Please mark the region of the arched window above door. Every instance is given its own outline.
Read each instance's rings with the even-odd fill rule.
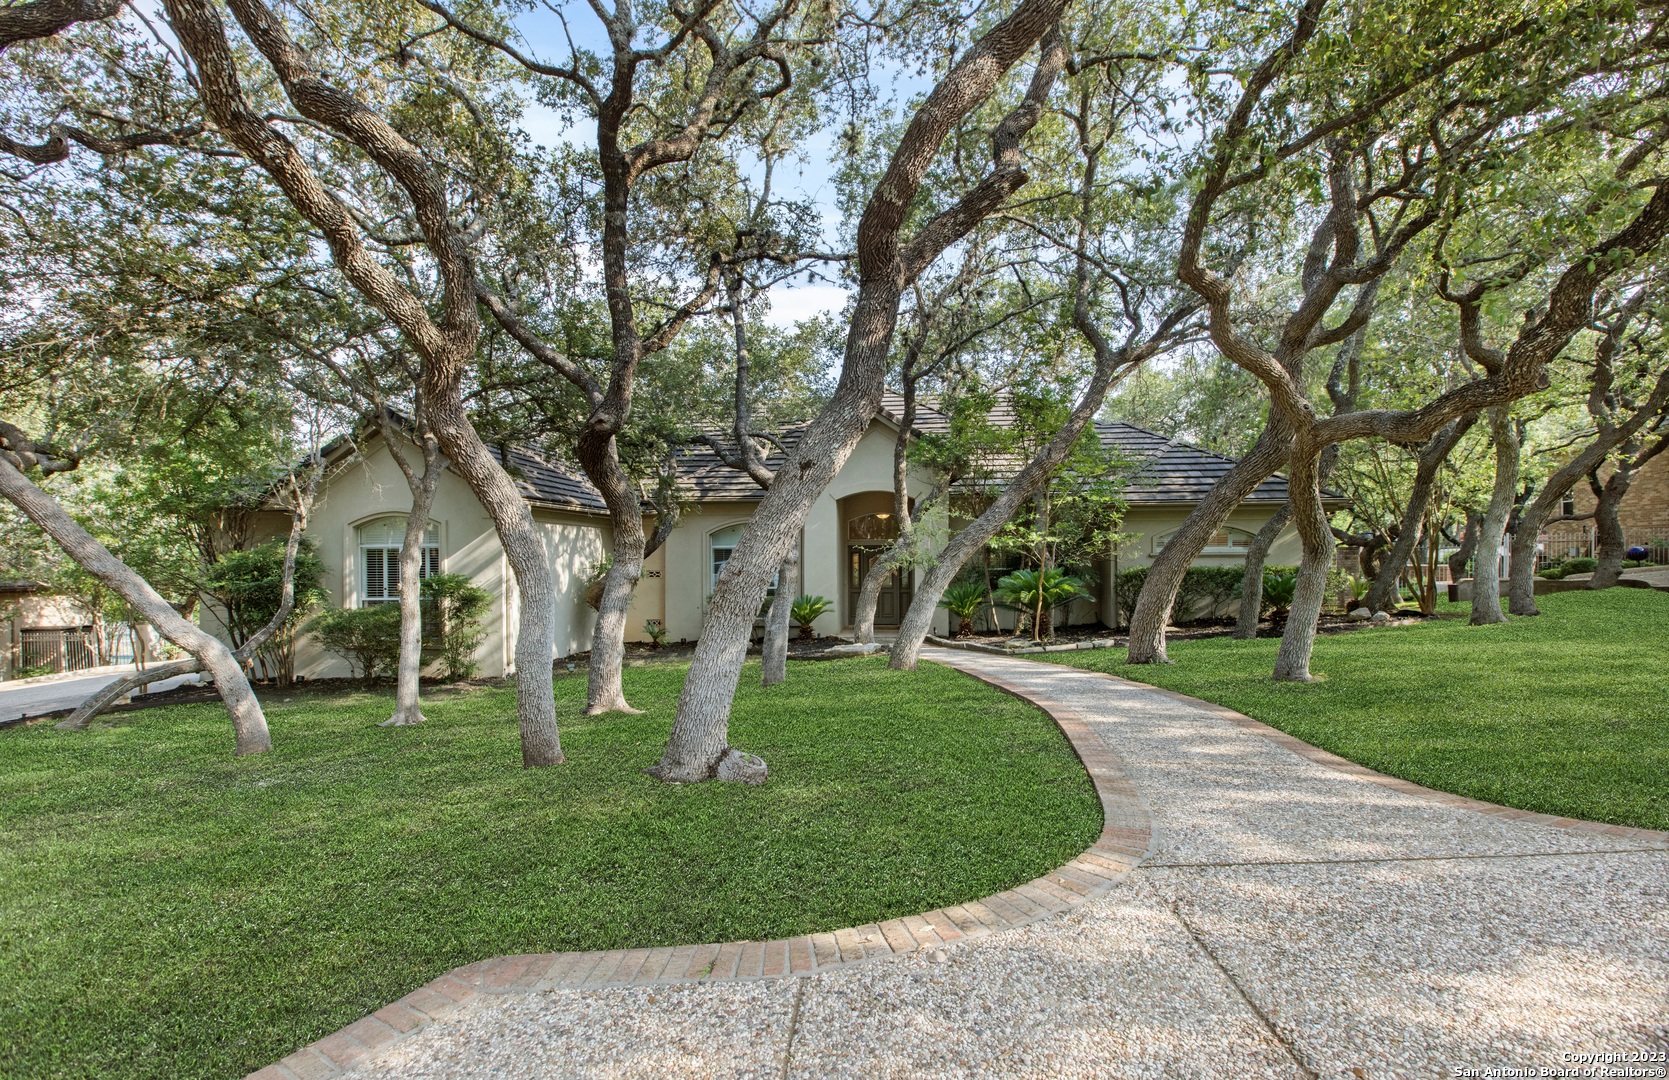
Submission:
[[[851,519],[848,523],[848,541],[882,541],[895,539],[899,536],[898,522],[895,515],[889,512],[862,515]]]

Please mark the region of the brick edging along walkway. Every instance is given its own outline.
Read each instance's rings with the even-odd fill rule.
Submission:
[[[1098,840],[1072,861],[1043,876],[986,898],[874,924],[765,942],[748,941],[670,947],[496,957],[459,967],[392,1003],[250,1075],[249,1080],[315,1080],[340,1075],[372,1051],[407,1037],[477,995],[569,987],[594,987],[795,977],[881,958],[899,956],[996,933],[1060,913],[1108,890],[1152,853],[1154,840],[1151,817],[1123,768],[1076,710],[995,676],[946,659],[950,667],[1041,708],[1057,723],[1091,778],[1103,809],[1103,828]]]

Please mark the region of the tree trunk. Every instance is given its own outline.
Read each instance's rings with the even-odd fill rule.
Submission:
[[[1273,677],[1277,681],[1309,682],[1312,678],[1308,667],[1325,598],[1328,574],[1333,562],[1336,546],[1320,493],[1320,452],[1302,442],[1293,449],[1289,487],[1294,519],[1302,542],[1303,554],[1293,599],[1277,656]]]
[[[1269,549],[1291,518],[1292,504],[1290,499],[1276,510],[1255,536],[1248,550],[1242,579],[1241,598],[1236,626],[1232,635],[1236,639],[1255,639],[1260,624],[1264,567]]]
[[[1543,500],[1539,498],[1525,508],[1519,519],[1517,530],[1512,534],[1510,542],[1510,558],[1508,592],[1508,610],[1512,615],[1533,616],[1541,614],[1534,598],[1535,566],[1540,531],[1546,515],[1537,512]]]
[[[791,609],[799,589],[799,543],[791,545],[780,566],[777,591],[767,615],[762,654],[762,685],[771,686],[785,682],[791,623]]]
[[[854,640],[860,643],[873,642],[875,619],[880,591],[893,568],[892,563],[901,554],[899,549],[905,538],[897,538],[881,557],[872,561],[862,580],[854,611]]]
[[[1197,556],[1237,507],[1285,463],[1292,446],[1291,427],[1273,414],[1254,446],[1222,477],[1166,543],[1149,568],[1131,618],[1128,662],[1132,664],[1166,663],[1165,631],[1183,578]]]
[[[1479,531],[1479,545],[1474,569],[1471,620],[1472,625],[1484,625],[1508,621],[1500,605],[1499,552],[1513,507],[1518,485],[1520,442],[1509,406],[1492,406],[1488,411],[1490,427],[1495,444],[1496,471],[1490,501]]]
[[[860,274],[839,381],[832,397],[781,466],[717,582],[678,705],[670,740],[652,776],[676,782],[732,777],[763,781],[765,763],[727,747],[728,719],[751,628],[771,576],[801,532],[810,507],[854,451],[880,406],[903,289],[947,248],[966,235],[1027,179],[1020,165],[1019,141],[1041,116],[1043,103],[1066,59],[1058,24],[1064,0],[1023,0],[1013,13],[989,30],[966,51],[915,112],[859,220],[856,243]],[[1045,44],[1022,103],[1000,123],[991,143],[998,168],[975,189],[982,194],[930,219],[907,245],[901,237],[921,184],[948,134],[995,90],[999,78],[1042,38]]]
[[[463,409],[455,387],[426,388],[425,400],[429,405],[429,419],[440,446],[490,517],[514,574],[520,606],[515,652],[517,705],[524,767],[561,764],[563,759],[557,722],[552,674],[556,592],[543,541],[529,507],[503,468],[493,459]]]
[[[114,590],[136,614],[148,621],[158,632],[196,659],[212,676],[233,723],[236,754],[240,756],[272,749],[264,714],[238,660],[224,643],[181,617],[151,586],[83,530],[55,500],[35,485],[9,461],[0,456],[0,495],[4,495],[61,547],[79,566]]]
[[[1448,559],[1451,581],[1458,581],[1464,574],[1466,564],[1472,560],[1478,548],[1478,541],[1482,526],[1482,514],[1475,507],[1465,507],[1466,520],[1458,548]]]
[[[397,666],[395,711],[381,726],[409,726],[425,721],[420,706],[420,681],[422,662],[422,630],[421,575],[424,537],[427,530],[438,477],[432,465],[419,483],[412,488],[412,507],[408,516],[399,565],[400,650]]]
[[[1372,611],[1393,611],[1400,596],[1400,582],[1423,532],[1422,527],[1439,472],[1456,446],[1477,420],[1474,413],[1451,422],[1427,443],[1419,455],[1414,482],[1400,522],[1397,536],[1374,578],[1366,598],[1366,606]]]
[[[1596,568],[1587,587],[1595,590],[1613,587],[1619,582],[1622,571],[1622,562],[1626,553],[1626,539],[1619,515],[1620,503],[1631,485],[1633,472],[1627,462],[1616,468],[1604,484],[1596,487],[1596,502],[1594,511]]]
[[[132,674],[105,686],[83,701],[70,716],[55,726],[59,730],[84,730],[95,717],[133,692],[151,683],[204,670],[201,662],[192,658],[164,663]]]

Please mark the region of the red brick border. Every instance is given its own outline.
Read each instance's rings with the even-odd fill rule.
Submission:
[[[1501,819],[1545,826],[1591,835],[1669,843],[1669,832],[1588,821],[1513,808],[1425,787],[1404,779],[1376,771],[1303,741],[1266,723],[1218,704],[1178,692],[1104,672],[1081,668],[1072,668],[1119,684],[1154,692],[1231,722],[1308,760],[1340,772],[1406,794],[1421,796],[1453,808],[1469,810]]]
[[[248,1080],[319,1080],[340,1075],[373,1051],[408,1036],[477,995],[567,987],[595,987],[791,977],[980,938],[1058,914],[1107,891],[1153,852],[1154,838],[1150,815],[1119,761],[1075,710],[994,676],[948,660],[939,662],[1039,707],[1057,723],[1092,780],[1104,811],[1100,838],[1074,860],[1038,878],[983,899],[862,926],[771,941],[496,957],[459,967],[365,1017],[251,1074]]]

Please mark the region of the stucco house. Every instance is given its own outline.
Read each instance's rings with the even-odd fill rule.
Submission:
[[[649,640],[644,625],[658,622],[672,642],[697,638],[711,588],[763,493],[744,475],[725,466],[710,449],[694,446],[677,459],[686,506],[667,542],[647,559],[628,619],[630,639]],[[375,436],[353,445],[344,440],[327,451],[327,470],[307,529],[327,570],[325,584],[335,605],[354,607],[395,600],[397,558],[411,501],[408,486],[385,446]],[[849,460],[811,509],[802,537],[802,592],[827,596],[835,603],[816,623],[819,633],[834,635],[850,627],[858,585],[873,555],[892,533],[892,456],[901,402],[890,396]],[[559,594],[554,659],[589,649],[594,614],[582,598],[592,568],[608,556],[611,532],[603,502],[578,470],[521,448],[495,449],[527,500],[544,535]],[[1074,604],[1072,623],[1112,618],[1111,588],[1115,570],[1147,564],[1206,491],[1234,462],[1126,423],[1097,423],[1100,439],[1143,465],[1127,489],[1126,529],[1137,536],[1100,560],[1097,601]],[[483,675],[500,676],[512,670],[518,610],[514,581],[490,520],[464,482],[448,471],[439,483],[426,545],[425,571],[466,574],[494,598],[478,659]],[[1205,565],[1241,562],[1252,535],[1286,498],[1286,480],[1278,476],[1266,482],[1238,510],[1198,560]],[[311,678],[349,675],[347,662],[306,639],[298,643],[296,673]],[[883,592],[877,626],[895,625],[912,597],[912,575],[904,574]],[[1298,540],[1289,527],[1270,554],[1273,562],[1297,562]],[[931,409],[922,409],[915,426],[917,433],[942,428],[947,420]],[[911,498],[924,497],[934,478],[918,471],[910,476]],[[279,535],[288,528],[284,515],[266,514],[265,535]],[[940,611],[936,628],[945,631],[948,617]]]

